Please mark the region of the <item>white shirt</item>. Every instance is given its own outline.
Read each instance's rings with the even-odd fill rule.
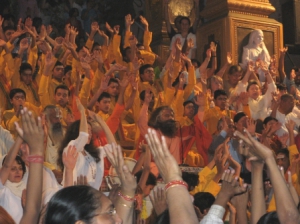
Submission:
[[[209,210],[208,214],[201,220],[200,224],[222,224],[224,223],[223,220],[222,221],[225,211],[225,210],[222,206],[213,204]]]
[[[16,223],[19,223],[23,215],[23,209],[21,203],[21,198],[12,193],[12,191],[7,187],[0,182],[0,206],[2,206],[8,213],[13,219]]]
[[[277,110],[276,113],[276,119],[282,124],[279,130],[276,131],[276,135],[280,137],[285,134],[289,132],[288,131],[285,124],[290,120],[293,120],[295,123],[297,127],[297,131],[300,124],[300,120],[296,114],[297,113],[294,113],[295,110],[287,115],[286,115],[282,113]],[[294,133],[296,135],[298,134],[295,130]],[[288,145],[289,143],[289,138],[287,143]]]
[[[249,98],[248,102],[251,115],[251,117],[255,120],[259,119],[264,120],[268,115],[268,108],[270,108],[272,99],[272,92],[276,92],[276,86],[274,82],[272,80],[272,82],[268,84],[268,88],[265,94],[260,96],[255,100],[256,99]],[[244,85],[240,80],[236,88],[230,93],[239,95],[242,92],[246,92],[247,85]]]
[[[0,158],[1,158],[8,153],[8,152],[14,143],[14,140],[12,136],[9,131],[5,129],[1,126],[0,127]],[[2,167],[2,164],[1,165]]]
[[[84,150],[84,146],[85,146],[88,140],[88,133],[82,132],[81,131],[77,139],[71,141],[68,145],[64,150],[64,154],[67,150],[69,145],[73,145],[76,147],[78,154],[77,162],[73,171],[73,181],[77,181],[77,176],[78,178],[81,174],[82,175],[87,177],[87,181],[90,186],[98,190],[99,190],[100,186],[101,185],[104,173],[104,159],[105,155],[104,151],[102,147],[98,148],[99,150],[99,154],[100,160],[97,164],[94,159],[88,152]],[[65,175],[65,170],[63,174],[63,179],[62,183],[64,183]],[[84,151],[86,155],[83,155],[82,151]]]
[[[183,48],[186,38],[184,38],[180,35],[182,34],[177,34],[174,36],[173,37],[170,44],[170,50],[172,50],[172,47],[177,38],[180,38],[181,44]],[[191,38],[193,41],[194,46],[193,49],[196,49],[197,48],[196,41],[196,35],[192,33],[189,33],[187,36],[187,41]],[[192,50],[191,48],[187,56],[191,59],[192,55]]]

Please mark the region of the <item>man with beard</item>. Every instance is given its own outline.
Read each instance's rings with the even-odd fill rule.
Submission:
[[[57,160],[58,156],[57,151],[62,140],[64,136],[64,133],[61,121],[61,116],[59,108],[53,105],[49,105],[44,108],[45,122],[45,128],[47,135],[45,135],[46,140],[45,161],[53,166],[52,168],[58,169],[57,168]]]
[[[172,154],[178,163],[182,163],[183,159],[181,153],[181,146],[183,142],[189,139],[194,136],[199,134],[198,129],[202,129],[200,128],[198,123],[188,126],[184,126],[180,128],[178,124],[174,118],[174,112],[172,108],[168,106],[163,106],[159,107],[153,111],[147,124],[148,116],[148,110],[149,104],[152,99],[152,94],[148,91],[146,91],[145,99],[140,113],[140,117],[137,124],[143,137],[147,132],[149,127],[154,129],[159,137],[165,136],[167,144],[171,154]]]

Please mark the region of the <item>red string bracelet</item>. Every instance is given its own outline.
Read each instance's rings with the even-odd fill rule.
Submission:
[[[182,186],[187,188],[188,190],[188,186],[187,183],[181,180],[174,180],[172,181],[171,181],[165,185],[165,191],[166,191],[170,188],[177,186]]]
[[[30,163],[39,163],[43,164],[44,160],[44,157],[43,156],[35,155],[30,155],[27,157],[27,161]]]
[[[123,195],[120,190],[118,193],[118,196],[122,197],[124,200],[132,202],[136,200],[135,197],[131,197],[127,195]]]

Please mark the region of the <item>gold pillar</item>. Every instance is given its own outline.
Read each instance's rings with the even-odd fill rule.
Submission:
[[[243,46],[247,45],[250,32],[255,29],[261,29],[264,34],[264,40],[270,55],[275,55],[279,58],[279,50],[283,45],[283,37],[282,24],[273,19],[267,17],[268,15],[275,11],[274,7],[270,4],[268,0],[208,0],[205,9],[199,14],[207,20],[199,29],[197,33],[197,54],[199,59],[203,60],[202,56],[204,51],[204,45],[209,43],[210,40],[218,41],[221,58],[221,65],[225,63],[227,52],[231,52],[233,56],[233,63],[236,64],[240,63],[243,49]]]

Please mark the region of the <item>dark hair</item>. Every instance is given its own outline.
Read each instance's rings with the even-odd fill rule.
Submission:
[[[56,94],[58,89],[68,90],[66,91],[68,91],[68,95],[70,96],[70,92],[69,88],[65,85],[61,84],[62,85],[58,85],[55,89],[55,92],[54,93]]]
[[[59,62],[61,61],[56,61],[54,68],[58,66],[64,66],[63,63]]]
[[[20,165],[21,165],[23,173],[23,177],[26,172],[26,166],[24,162],[21,157],[17,155],[15,159],[15,160],[19,166]],[[5,156],[2,162],[2,166],[4,164],[6,157],[7,156]]]
[[[234,120],[233,118],[234,123],[236,123],[243,117],[247,115],[243,112],[239,112],[234,116]]]
[[[195,104],[194,101],[190,100],[188,100],[184,102],[183,105],[184,107],[189,104],[192,103],[195,108]]]
[[[214,94],[214,99],[216,99],[220,96],[225,95],[223,96],[227,96],[226,92],[223,90],[219,89],[215,91]]]
[[[150,64],[146,64],[144,65],[139,68],[139,72],[140,76],[145,73],[144,72],[144,71],[149,68],[153,68],[152,67]]]
[[[187,20],[190,26],[191,22],[190,19],[188,17],[182,16],[180,20],[180,24],[181,24],[183,20]]]
[[[140,92],[139,96],[140,100],[144,101],[145,100],[145,96],[146,90],[144,90]],[[154,95],[151,90],[150,93],[153,94],[153,97],[152,97],[154,100]]]
[[[70,141],[75,140],[79,135],[80,124],[80,120],[78,120],[74,122],[68,127],[65,135],[63,141],[62,141],[58,151],[58,156],[57,163],[59,167],[60,167],[62,171],[64,167],[62,159],[64,148],[68,145]],[[95,147],[92,140],[91,139],[90,143],[85,145],[84,148],[95,160],[96,164],[97,163],[100,161],[99,152],[98,148]]]
[[[150,172],[147,179],[146,184],[146,186],[151,185],[156,186],[157,180],[156,182],[156,178],[154,174]],[[143,170],[139,170],[141,171],[138,171],[135,175],[137,183],[139,183],[141,177],[143,172]]]
[[[277,212],[275,211],[271,212],[269,212],[265,214],[258,220],[257,224],[280,224],[280,222],[278,218]]]
[[[115,83],[119,84],[118,80],[114,78],[110,78],[109,82],[108,83],[108,87],[111,83]]]
[[[129,47],[124,48],[121,52],[123,58],[127,57],[126,56],[127,49],[128,50],[132,49],[128,46]]]
[[[198,68],[201,64],[199,60],[195,59],[191,59],[192,64],[193,63],[196,63],[197,65]]]
[[[95,47],[100,46],[101,46],[98,42],[94,42],[92,46],[91,52],[92,51],[93,51]]]
[[[8,25],[8,26],[3,27],[3,33],[4,33],[9,30],[15,30],[13,31],[17,30],[12,26]]]
[[[287,90],[287,89],[286,85],[285,85],[281,83],[277,83],[276,85],[277,89],[281,90],[279,91]]]
[[[92,223],[93,218],[96,216],[98,211],[101,206],[101,198],[104,194],[89,186],[81,185],[83,186],[73,186],[62,189],[55,193],[49,202],[46,211],[44,223],[47,224],[65,224],[74,223],[80,220],[88,224]]]
[[[158,130],[159,126],[157,123],[158,117],[163,110],[169,110],[173,111],[173,109],[171,107],[167,106],[162,106],[157,108],[152,112],[152,113],[150,117],[148,122],[148,126],[153,128]]]
[[[101,93],[101,94],[97,100],[99,103],[103,98],[107,98],[111,99],[111,97],[109,93],[105,92]]]
[[[269,116],[265,118],[263,122],[264,126],[265,125],[269,122],[273,120],[277,122],[278,120],[275,118],[271,116]]]
[[[182,17],[183,16],[179,15],[175,17],[174,20],[174,25],[178,19],[179,21],[179,23]]]
[[[65,74],[70,71],[72,71],[72,66],[68,65],[66,66],[65,66],[64,70],[64,74]]]
[[[285,101],[289,99],[295,100],[294,99],[294,97],[290,94],[283,94],[280,99],[281,101]]]
[[[194,187],[198,185],[198,174],[186,172],[182,172],[182,178],[188,185],[188,190],[192,190],[189,188]]]
[[[201,213],[205,213],[204,212],[205,209],[209,209],[213,204],[215,200],[215,198],[211,193],[207,192],[199,192],[194,195],[194,200],[193,204],[200,209]]]
[[[231,75],[237,72],[241,72],[242,70],[242,68],[238,65],[233,65],[229,68],[228,73],[230,75]]]
[[[247,92],[252,85],[256,85],[259,86],[258,82],[254,80],[250,80],[248,83],[246,90]]]
[[[299,72],[299,68],[295,66],[292,68],[295,72]]]
[[[22,93],[25,97],[26,100],[26,94],[24,90],[19,88],[13,88],[15,89],[11,89],[9,95],[10,99],[12,100],[14,96],[18,93]]]
[[[75,12],[77,11],[79,15],[79,12],[77,8],[71,8],[69,11],[69,17],[72,17]]]
[[[32,67],[29,63],[25,62],[26,63],[22,63],[20,67],[19,72],[20,74],[26,70],[31,70],[32,72]]]
[[[286,148],[284,148],[276,151],[276,155],[280,154],[284,154],[288,159],[289,157],[289,150]]]

